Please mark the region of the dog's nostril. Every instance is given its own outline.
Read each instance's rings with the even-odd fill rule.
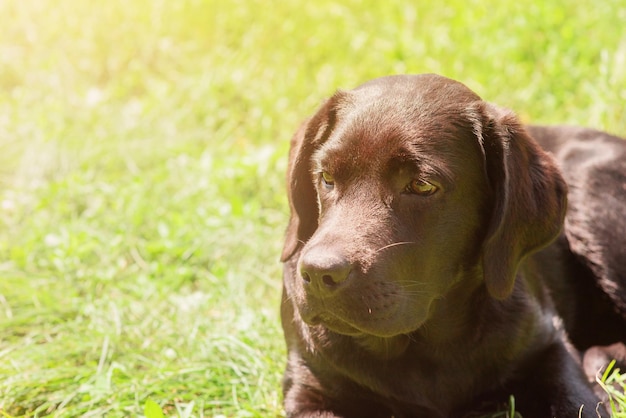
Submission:
[[[342,287],[341,285],[348,279],[352,266],[345,258],[333,255],[329,255],[324,252],[317,252],[313,251],[305,254],[299,264],[299,275],[302,284],[306,286],[306,292],[311,295],[322,297],[328,296]]]
[[[327,274],[322,276],[322,280],[325,285],[331,287],[329,286],[334,286],[337,284],[336,282],[331,275],[330,275]]]

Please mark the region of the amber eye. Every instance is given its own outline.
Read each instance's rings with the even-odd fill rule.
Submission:
[[[327,172],[322,172],[321,175],[322,181],[325,187],[330,188],[334,187],[335,181],[334,177]]]
[[[407,185],[406,190],[408,193],[415,194],[423,196],[433,195],[438,189],[438,187],[424,180],[417,179],[413,180]]]

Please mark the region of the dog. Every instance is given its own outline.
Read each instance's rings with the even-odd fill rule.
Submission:
[[[461,417],[499,405],[513,395],[516,408],[525,418],[606,417],[610,416],[591,384],[598,370],[584,370],[583,358],[585,351],[596,353],[584,361],[590,367],[603,367],[610,357],[626,358],[626,247],[626,142],[601,132],[580,128],[523,126],[512,112],[489,104],[461,83],[436,74],[382,77],[348,91],[338,91],[298,129],[291,142],[287,179],[290,216],[281,259],[284,263],[281,315],[288,355],[283,387],[285,413],[289,417],[429,417]]]

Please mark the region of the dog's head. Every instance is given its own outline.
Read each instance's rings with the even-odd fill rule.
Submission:
[[[285,289],[306,324],[322,324],[339,334],[387,337],[413,332],[428,320],[434,302],[465,281],[485,286],[494,298],[507,299],[513,288],[516,272],[523,257],[551,242],[560,232],[565,209],[565,185],[549,157],[531,139],[512,113],[490,106],[462,84],[437,75],[384,77],[370,82],[350,91],[340,91],[323,104],[316,114],[303,125],[292,140],[288,178],[291,215],[282,256],[289,270],[285,276]]]

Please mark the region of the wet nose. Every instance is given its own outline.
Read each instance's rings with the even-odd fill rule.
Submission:
[[[319,296],[323,296],[331,293],[347,280],[352,267],[350,263],[344,258],[338,255],[328,254],[314,251],[304,254],[300,264],[300,274],[308,291]]]

